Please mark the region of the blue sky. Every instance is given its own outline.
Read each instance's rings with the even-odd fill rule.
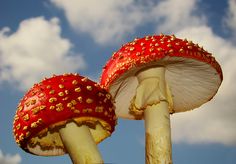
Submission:
[[[236,77],[236,34],[236,0],[219,1],[209,0],[174,0],[158,1],[124,0],[120,1],[110,0],[89,0],[85,1],[79,0],[43,0],[39,1],[21,0],[0,0],[0,101],[1,107],[0,112],[0,164],[23,164],[56,163],[60,164],[71,163],[67,155],[59,157],[44,157],[36,156],[26,153],[15,144],[12,134],[12,122],[18,101],[33,84],[46,76],[68,72],[77,72],[98,82],[102,67],[111,55],[115,51],[123,44],[137,37],[159,33],[174,34],[178,37],[190,39],[212,52],[221,65],[224,73],[224,80],[215,98],[210,102],[193,111],[171,115],[173,150],[173,162],[179,164],[197,164],[201,163],[230,164],[236,163],[236,116],[235,103],[236,89],[235,83]],[[106,163],[118,163],[127,164],[131,163],[140,164],[144,163],[144,128],[143,121],[133,121],[120,119],[113,135],[98,146]]]

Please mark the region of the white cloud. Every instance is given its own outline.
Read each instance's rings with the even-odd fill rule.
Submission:
[[[158,31],[164,33],[174,33],[181,29],[185,27],[194,26],[198,26],[206,22],[206,18],[198,12],[198,3],[197,5],[198,0],[185,0],[187,1],[179,0],[166,0],[164,1],[160,1],[160,3],[154,6],[153,7],[151,13],[150,11],[150,16],[158,23],[157,28]]]
[[[0,149],[0,164],[19,164],[21,162],[21,158],[19,154],[11,155],[8,154],[4,155]]]
[[[49,76],[53,74],[59,74],[67,72],[74,72],[78,69],[82,69],[85,68],[85,63],[81,55],[76,54],[72,50],[73,46],[71,42],[67,39],[61,37],[61,29],[59,25],[59,20],[56,18],[52,18],[50,21],[46,20],[42,17],[38,17],[25,20],[21,22],[19,27],[16,32],[10,33],[10,29],[6,27],[0,30],[0,81],[6,81],[14,84],[21,89],[25,89],[30,87],[34,83],[46,76]]]
[[[63,10],[70,24],[76,31],[83,32],[90,34],[95,41],[100,44],[111,44],[115,42],[120,41],[128,35],[126,34],[134,33],[137,27],[144,25],[148,23],[158,23],[158,30],[162,32],[173,32],[183,27],[192,25],[196,25],[204,22],[205,18],[203,17],[196,16],[197,6],[197,0],[191,0],[183,2],[182,0],[169,0],[157,2],[151,1],[145,1],[147,2],[132,0],[124,0],[120,1],[114,0],[102,0],[98,1],[94,0],[89,0],[85,1],[81,0],[73,0],[69,3],[65,0],[51,0],[51,2],[59,8]]]
[[[225,19],[226,24],[234,33],[234,38],[236,35],[236,0],[228,0],[228,4],[227,17]]]
[[[137,26],[141,24],[144,19],[145,21],[146,13],[151,5],[148,3],[145,5],[133,0],[124,0],[120,1],[114,0],[85,0],[87,1],[81,0],[71,0],[69,4],[67,0],[51,0],[56,6],[64,10],[66,16],[69,22],[76,31],[85,32],[90,34],[97,43],[104,44],[115,42],[123,38],[126,34],[134,32],[134,30]]]

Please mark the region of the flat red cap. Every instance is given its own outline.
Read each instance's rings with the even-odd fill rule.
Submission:
[[[98,143],[110,135],[114,130],[117,119],[115,115],[114,108],[111,96],[107,91],[103,89],[96,83],[85,77],[74,74],[66,74],[64,75],[54,76],[34,85],[25,95],[19,104],[15,116],[13,126],[13,130],[16,143],[26,151],[38,155],[60,155],[65,153],[65,150],[60,138],[57,128],[64,126],[68,122],[73,121],[77,123],[78,125],[85,124],[89,127],[94,139],[96,143]],[[96,125],[100,123],[103,129],[96,129]]]
[[[216,93],[223,79],[222,71],[220,66],[213,56],[202,48],[190,41],[177,38],[173,35],[162,35],[147,36],[143,38],[137,39],[122,46],[118,51],[113,54],[112,58],[108,61],[104,67],[100,82],[102,86],[110,91],[116,102],[116,114],[120,117],[131,119],[135,119],[133,115],[130,114],[129,109],[131,99],[135,96],[135,91],[138,84],[136,73],[142,69],[145,69],[149,67],[161,66],[166,68],[166,81],[168,84],[172,94],[174,109],[170,113],[190,110],[195,108],[210,100]]]

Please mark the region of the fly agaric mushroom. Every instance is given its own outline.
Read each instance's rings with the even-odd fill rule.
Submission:
[[[169,114],[191,110],[200,106],[210,100],[216,93],[223,79],[222,72],[220,66],[212,55],[191,41],[178,39],[173,35],[162,35],[146,36],[145,38],[137,39],[122,46],[118,51],[113,54],[112,58],[108,61],[103,70],[101,77],[101,85],[105,88],[109,90],[116,102],[116,112],[117,116],[129,119],[144,119],[146,132],[146,163],[172,163],[171,146],[170,119]]]
[[[111,135],[114,130],[117,119],[115,115],[113,102],[110,94],[103,89],[96,83],[85,77],[80,76],[76,74],[65,74],[46,79],[39,83],[34,85],[26,94],[20,102],[14,119],[13,128],[14,136],[17,144],[27,152],[38,155],[47,156],[63,155],[68,152],[72,159],[73,163],[103,163],[100,153],[95,145]]]

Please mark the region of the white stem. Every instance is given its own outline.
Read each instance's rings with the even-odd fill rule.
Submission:
[[[103,163],[103,161],[100,153],[94,140],[88,127],[85,125],[78,126],[75,122],[69,122],[65,127],[60,129],[59,132],[63,143],[73,162],[73,164],[86,164],[99,163]]]
[[[139,82],[139,85],[137,89],[136,98],[137,99],[135,103],[138,107],[144,108],[145,129],[146,133],[146,164],[171,164],[172,162],[171,137],[170,126],[169,105],[168,101],[167,88],[165,82],[165,67],[157,67],[155,68],[150,68],[138,73],[137,77]],[[141,97],[137,95],[139,93]]]

